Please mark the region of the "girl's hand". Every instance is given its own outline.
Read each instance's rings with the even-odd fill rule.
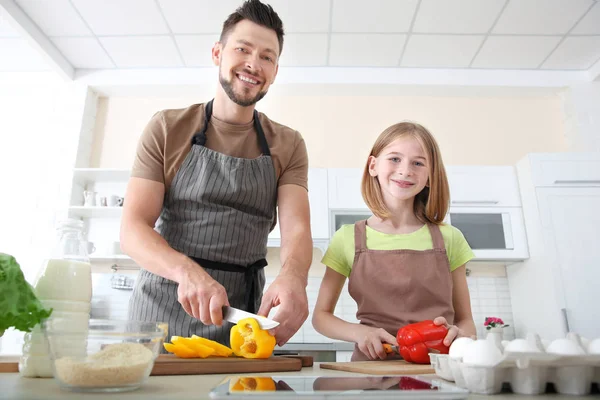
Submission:
[[[382,328],[362,327],[365,328],[358,332],[358,337],[356,342],[360,351],[371,360],[375,360],[379,359],[384,360],[387,356],[383,346],[384,343],[388,343],[394,345],[396,344],[396,338],[392,335]]]
[[[434,324],[440,326],[444,326],[448,329],[448,333],[444,339],[443,344],[449,347],[455,339],[459,337],[470,337],[476,339],[473,335],[469,335],[458,327],[459,326],[449,324],[445,318],[440,316],[433,320]]]

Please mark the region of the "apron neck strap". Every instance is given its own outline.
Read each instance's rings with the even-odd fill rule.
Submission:
[[[207,138],[206,134],[210,120],[212,116],[212,108],[214,99],[205,104],[204,123],[202,129],[192,137],[192,144],[203,146],[205,146]],[[255,130],[257,134],[257,138],[259,146],[263,155],[267,156],[271,156],[270,150],[264,132],[260,123],[259,118],[258,112],[254,109],[253,116],[253,125]]]
[[[367,220],[362,220],[355,223],[354,228],[355,252],[355,253],[367,251],[366,240],[366,226]]]
[[[433,244],[433,248],[436,250],[443,250],[445,249],[443,237],[441,233],[441,231],[438,225],[427,223],[432,238]]]

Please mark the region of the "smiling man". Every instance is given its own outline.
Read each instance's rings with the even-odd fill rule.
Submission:
[[[230,323],[223,323],[222,306],[228,305],[267,316],[272,307],[279,306],[273,318],[281,323],[273,332],[279,345],[283,345],[297,331],[308,316],[306,289],[308,271],[312,258],[307,181],[308,162],[305,144],[299,132],[271,120],[255,110],[256,103],[265,96],[278,71],[278,62],[283,46],[283,24],[274,9],[256,0],[248,0],[225,20],[220,39],[212,48],[212,59],[219,68],[219,85],[213,100],[183,109],[159,111],[150,120],[141,137],[128,186],[121,227],[121,246],[142,267],[129,306],[129,319],[168,322],[170,335],[184,336],[199,335],[229,345]],[[281,271],[264,294],[267,236],[276,223],[277,206],[281,233]]]

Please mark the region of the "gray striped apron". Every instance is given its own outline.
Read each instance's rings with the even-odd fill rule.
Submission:
[[[266,248],[268,235],[274,224],[277,195],[277,179],[269,148],[256,111],[254,111],[254,126],[262,155],[254,160],[229,156],[206,148],[206,134],[212,113],[212,100],[205,105],[204,127],[193,137],[191,149],[175,176],[171,186],[165,196],[163,207],[155,228],[172,248],[186,255],[198,263],[211,277],[225,287],[231,306],[256,313],[259,307],[265,282]],[[229,332],[232,324],[225,321],[222,327],[207,326],[186,313],[177,299],[178,284],[141,268],[129,303],[129,319],[169,323],[169,336],[190,336],[194,334],[229,345]]]

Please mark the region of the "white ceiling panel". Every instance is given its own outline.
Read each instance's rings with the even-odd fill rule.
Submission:
[[[408,32],[416,9],[417,0],[333,0],[332,32],[371,32],[375,33],[394,32]]]
[[[168,28],[154,0],[71,0],[73,4],[77,9],[95,34],[100,36],[109,35],[140,35],[163,34],[169,33]]]
[[[591,0],[514,0],[509,2],[502,15],[493,30],[493,33],[508,34],[545,34],[554,35],[567,33],[587,11],[594,2]]]
[[[47,62],[25,39],[17,38],[2,38],[0,41],[0,49],[2,49],[2,57],[0,57],[0,71],[44,71],[49,70]]]
[[[448,35],[422,35],[412,34],[408,40],[401,64],[406,67],[423,67],[427,68],[444,67],[468,67],[484,39],[484,35],[456,35],[452,36]]]
[[[417,15],[413,29],[413,32],[420,33],[463,33],[467,34],[472,33],[488,33],[503,7],[505,0],[422,0]]]
[[[95,38],[66,38],[53,38],[52,41],[58,49],[68,60],[75,68],[100,69],[109,68],[114,68],[114,65],[104,50]]]
[[[401,54],[407,35],[403,34],[332,34],[331,38],[329,66],[335,66],[366,67],[394,67],[398,66]]]
[[[510,69],[515,68],[537,68],[556,46],[562,37],[544,36],[490,36],[486,41],[473,62],[472,67],[481,68],[495,68],[499,69],[506,68]]]
[[[285,36],[283,52],[279,62],[281,66],[326,66],[327,62],[328,34],[290,34]]]
[[[92,34],[80,16],[73,7],[69,0],[16,0],[16,2],[21,8],[36,24],[47,36],[89,36]]]
[[[184,62],[187,67],[200,67],[213,66],[212,58],[211,54],[212,48],[215,43],[219,39],[219,35],[215,34],[211,34],[207,35],[179,35],[175,36],[175,39],[183,58]]]
[[[600,34],[600,3],[596,3],[594,6],[577,25],[570,33],[573,34]]]
[[[268,0],[268,2],[278,14],[283,21],[285,33],[307,33],[328,32],[330,23],[330,2],[322,0],[303,0],[299,1],[281,0]]]
[[[179,67],[183,66],[181,62],[175,45],[170,36],[138,36],[136,37],[104,37],[99,39],[103,46],[119,68],[168,67]]]
[[[19,33],[15,30],[9,22],[0,15],[0,38],[16,38],[20,37]]]
[[[160,7],[173,33],[178,34],[220,34],[223,23],[227,17],[232,13],[242,4],[242,0],[158,0]]]
[[[553,53],[543,65],[542,69],[587,69],[593,66],[594,63],[600,59],[600,36],[591,36],[587,37],[567,37]]]

